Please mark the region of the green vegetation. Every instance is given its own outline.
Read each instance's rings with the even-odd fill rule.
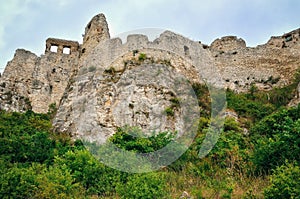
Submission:
[[[129,176],[127,181],[126,184],[118,184],[116,189],[118,194],[121,198],[128,199],[135,198],[148,199],[159,198],[163,199],[164,198],[169,198],[166,196],[170,195],[166,192],[166,183],[165,178],[163,173],[145,173],[147,174],[133,175]]]
[[[277,112],[265,118],[259,122],[251,129],[251,133],[254,140],[255,147],[254,154],[254,162],[257,166],[259,170],[265,172],[269,173],[271,170],[276,168],[276,167],[284,164],[286,160],[300,162],[300,105],[296,108],[288,109],[284,109]]]
[[[138,59],[138,60],[142,62],[142,61],[146,60],[147,57],[146,54],[142,53],[140,53]]]
[[[142,153],[148,153],[156,151],[162,148],[170,142],[175,136],[175,134],[170,132],[162,132],[156,135],[150,136],[146,138],[142,135],[142,131],[137,128],[133,128],[126,127],[122,128],[119,128],[115,134],[111,137],[109,141],[116,145],[118,147],[124,149],[128,151],[132,151]]]
[[[271,182],[270,186],[265,189],[265,198],[267,199],[271,199],[292,198],[300,198],[300,182],[299,184],[300,176],[300,167],[296,165],[289,163],[287,165],[283,165],[277,168],[271,178],[270,182]]]
[[[178,109],[180,106],[180,100],[177,98],[172,98],[170,99],[171,105],[164,110],[165,114],[170,117],[173,117],[175,113],[175,110],[179,110]]]
[[[167,107],[165,110],[166,115],[172,117],[174,116],[174,111],[172,107]]]
[[[286,108],[287,100],[295,91],[294,85],[265,92],[258,91],[254,85],[249,93],[237,94],[228,90],[227,95],[228,108],[238,113],[239,118],[226,118],[224,127],[217,143],[210,153],[201,160],[198,156],[199,149],[209,129],[210,119],[210,99],[207,87],[195,84],[193,87],[198,98],[198,102],[202,113],[199,122],[197,135],[189,149],[177,160],[170,165],[155,172],[140,174],[125,173],[106,166],[97,160],[88,152],[80,141],[74,141],[67,135],[53,132],[51,121],[57,110],[55,103],[51,105],[47,114],[37,114],[31,111],[24,113],[14,113],[0,112],[0,198],[179,198],[184,191],[195,198],[299,198],[300,192],[300,106],[292,108]],[[143,132],[136,128],[122,127],[108,141],[120,148],[135,153],[149,153],[159,150],[175,139],[176,133],[164,132],[148,137],[143,136]],[[172,97],[169,109],[174,113],[175,108],[180,108],[180,100]],[[123,157],[128,167],[132,166],[131,157]],[[111,156],[116,155],[112,152],[106,152]]]

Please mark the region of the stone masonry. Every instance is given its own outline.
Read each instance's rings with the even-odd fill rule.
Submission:
[[[91,137],[104,140],[114,132],[117,127],[127,124],[148,129],[147,121],[154,121],[153,126],[159,126],[159,121],[155,119],[155,113],[161,112],[170,106],[174,108],[172,117],[164,117],[166,126],[160,126],[162,130],[169,128],[173,130],[180,130],[184,129],[181,122],[180,111],[170,103],[176,93],[169,83],[161,73],[169,74],[173,77],[179,74],[186,78],[189,82],[208,83],[231,89],[237,92],[246,92],[254,83],[260,90],[266,90],[290,84],[293,80],[294,73],[299,70],[300,62],[300,28],[282,36],[272,37],[267,43],[253,48],[247,47],[244,40],[231,35],[217,39],[209,46],[193,41],[171,32],[167,31],[163,33],[155,41],[149,41],[145,35],[130,35],[124,43],[118,38],[110,39],[109,29],[104,14],[98,14],[86,26],[82,45],[77,42],[52,38],[47,39],[45,53],[40,57],[28,51],[21,49],[16,50],[14,57],[7,65],[3,74],[0,78],[0,110],[15,111],[21,112],[30,109],[36,112],[43,113],[47,112],[49,105],[55,103],[59,109],[54,122],[55,129],[62,132],[70,132],[76,136],[88,132]],[[132,71],[142,71],[149,75],[141,79],[132,76]],[[131,89],[138,96],[129,99],[123,94],[126,89]],[[155,73],[157,77],[157,84],[149,84],[150,78]],[[299,103],[299,93],[291,103],[295,104]],[[96,135],[98,131],[103,132],[102,138]],[[86,124],[77,126],[79,122]],[[162,83],[159,87],[158,82]]]
[[[85,49],[91,49],[98,44],[100,40],[109,38],[108,29],[104,14],[99,14],[93,18],[87,27],[84,42],[81,46],[77,41],[62,40],[64,39],[48,38],[46,41],[46,45],[45,54],[39,57],[28,51],[21,49],[17,50],[12,61],[8,62],[4,72],[0,79],[0,91],[1,95],[0,100],[0,109],[11,111],[24,111],[32,108],[33,111],[41,113],[47,112],[49,105],[54,103],[58,106],[63,95],[69,83],[70,79],[78,69],[79,63],[81,58],[84,58],[85,53]],[[106,31],[103,35],[101,31]]]

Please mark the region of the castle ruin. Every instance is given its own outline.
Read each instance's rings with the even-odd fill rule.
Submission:
[[[224,81],[224,86],[238,92],[245,92],[254,84],[261,90],[266,90],[290,84],[300,65],[300,28],[281,36],[272,37],[267,43],[253,48],[247,47],[244,40],[231,35],[217,39],[210,45],[204,45],[199,42],[191,41],[177,34],[167,31],[161,34],[159,38],[151,43],[145,35],[132,35],[127,37],[127,44],[116,38],[111,40],[107,23],[104,14],[98,14],[86,26],[82,44],[78,42],[53,38],[47,38],[45,52],[40,57],[24,49],[17,49],[13,59],[7,65],[3,74],[0,78],[0,110],[23,112],[31,108],[34,112],[47,113],[49,105],[55,103],[59,109],[55,120],[57,128],[61,131],[71,131],[73,119],[78,116],[71,113],[74,108],[74,103],[80,106],[77,98],[85,96],[93,97],[92,93],[96,91],[101,93],[103,107],[108,106],[105,110],[98,106],[100,113],[108,117],[97,119],[106,121],[100,124],[107,128],[115,122],[105,111],[113,109],[114,100],[112,95],[113,91],[108,86],[121,86],[114,82],[92,81],[96,76],[100,79],[105,79],[109,71],[120,76],[127,71],[137,58],[138,52],[142,52],[155,63],[169,62],[176,71],[180,72],[193,82],[201,82],[202,80],[195,76],[195,65],[192,59],[193,55],[200,53],[200,58],[208,63],[215,65],[218,70],[209,72],[219,73]],[[102,44],[110,47],[109,51],[121,53],[122,57],[116,57],[111,53],[111,57],[107,57],[101,46]],[[139,42],[140,49],[135,49],[136,42]],[[295,101],[299,101],[299,96],[295,96]],[[74,87],[75,84],[77,89],[75,94]]]

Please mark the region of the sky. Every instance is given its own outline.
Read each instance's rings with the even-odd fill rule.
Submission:
[[[278,36],[300,27],[300,21],[299,17],[300,7],[300,0],[211,0],[207,1],[199,0],[91,0],[0,0],[0,73],[2,73],[7,62],[12,59],[16,49],[22,48],[30,51],[38,55],[44,54],[45,46],[45,40],[50,37],[79,41],[82,44],[82,36],[85,27],[92,17],[100,13],[104,13],[108,22],[111,36],[115,36],[124,32],[145,28],[159,28],[173,31],[193,40],[200,41],[205,44],[211,44],[214,40],[223,36],[234,35],[245,40],[248,46],[254,47],[257,45],[266,43],[271,36]]]

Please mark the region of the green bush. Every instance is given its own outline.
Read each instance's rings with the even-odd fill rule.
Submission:
[[[199,106],[201,109],[200,108],[201,114],[200,112],[201,116],[204,116],[209,117],[211,110],[211,104],[210,94],[208,88],[205,84],[201,84],[195,83],[191,85],[193,86],[192,87],[194,92],[197,97]]]
[[[67,198],[82,198],[85,196],[83,187],[79,183],[75,183],[73,177],[70,173],[66,168],[54,167],[50,166],[48,169],[45,165],[39,164],[32,164],[27,166],[15,164],[10,168],[5,171],[0,177],[0,198]]]
[[[32,198],[35,194],[36,189],[37,191],[38,184],[36,181],[36,176],[38,173],[40,169],[32,167],[26,168],[19,168],[18,165],[14,165],[12,168],[8,168],[3,171],[1,171],[0,180],[0,198],[4,198],[2,199],[9,198]]]
[[[153,136],[146,138],[143,137],[143,133],[140,129],[133,127],[126,127],[122,128],[118,128],[117,132],[110,138],[110,142],[114,143],[117,147],[127,150],[142,153],[148,153],[153,152],[162,148],[165,146],[174,138],[175,134],[173,133],[167,132],[163,132]]]
[[[246,168],[247,164],[245,164],[249,159],[249,155],[250,151],[249,147],[251,146],[249,143],[249,138],[243,134],[242,130],[238,123],[232,118],[226,118],[224,125],[224,129],[221,133],[219,138],[217,142],[213,148],[208,155],[208,156],[214,164],[218,165],[218,167],[227,168],[231,169],[236,172],[243,172]],[[206,136],[207,128],[202,131],[206,134],[203,134],[196,139],[197,147],[197,151],[199,151],[205,136]]]
[[[273,169],[284,164],[286,160],[292,161],[296,161],[300,163],[300,105],[294,108],[288,109],[284,109],[265,118],[254,126],[251,130],[251,135],[252,139],[255,144],[253,159],[254,164],[257,166],[258,171],[262,171],[268,173]]]
[[[166,115],[172,117],[174,116],[174,111],[172,107],[167,107],[165,110]]]
[[[147,57],[146,54],[142,53],[140,53],[138,59],[139,61],[143,61],[146,60]]]
[[[61,167],[66,166],[70,173],[74,178],[75,182],[79,183],[83,185],[88,194],[104,195],[109,193],[114,192],[115,187],[117,182],[120,182],[121,173],[106,166],[102,164],[91,155],[89,151],[85,150],[75,150],[74,152],[70,151],[66,153],[63,157],[57,157],[55,160],[56,166]]]
[[[133,198],[138,199],[142,199],[165,198],[169,195],[166,191],[166,183],[164,175],[161,173],[149,173],[145,174],[137,174],[131,175],[128,179],[128,181],[124,184],[119,183],[117,186],[116,191],[117,189],[117,194],[123,199],[131,199]]]
[[[300,167],[296,165],[289,163],[291,164],[283,165],[276,169],[272,175],[270,180],[271,184],[264,191],[264,195],[266,199],[277,199],[288,198],[299,199],[300,197]]]
[[[48,115],[42,114],[36,114],[30,111],[29,111],[24,114],[16,113],[6,113],[2,112],[0,115],[0,151],[1,157],[10,162],[34,162],[45,163],[43,162],[51,163],[54,156],[55,141],[50,138],[48,131],[50,131],[51,127],[50,119]]]
[[[227,90],[227,102],[228,108],[235,110],[239,115],[240,117],[244,117],[252,119],[254,121],[258,121],[274,112],[276,109],[273,104],[261,102],[260,100],[254,100],[251,94],[237,94],[232,91]]]
[[[55,198],[59,199],[80,198],[85,198],[85,192],[84,188],[80,183],[76,183],[74,178],[66,166],[62,167],[55,167],[51,166],[48,168],[43,169],[41,173],[36,177],[36,181],[38,184],[37,190],[35,192],[35,198],[51,198],[55,199]]]

